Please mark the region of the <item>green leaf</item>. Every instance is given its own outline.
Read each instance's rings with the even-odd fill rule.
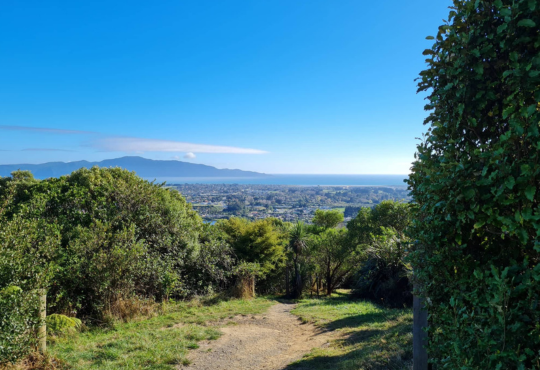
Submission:
[[[495,6],[499,9],[503,7],[503,4],[501,0],[496,0],[494,3]]]
[[[485,223],[485,221],[480,221],[474,224],[474,228],[477,229],[481,228]]]
[[[475,190],[472,188],[467,189],[464,193],[464,195],[466,199],[470,199],[474,197],[475,195]]]
[[[426,40],[434,40],[434,37],[432,36],[428,36],[427,35]]]
[[[533,115],[536,111],[537,107],[536,103],[535,105],[531,105],[528,107],[527,108],[527,117],[529,117]]]
[[[528,5],[530,10],[533,11],[535,10],[536,6],[537,0],[528,0]]]
[[[518,228],[517,234],[519,238],[522,243],[526,243],[528,241],[529,237],[529,236],[526,230],[522,228],[520,228],[519,230]]]
[[[513,189],[513,188],[515,185],[515,180],[513,176],[509,176],[506,181],[505,184],[508,189]]]
[[[508,25],[507,23],[504,23],[500,25],[497,29],[497,33],[499,33],[499,34],[503,32],[507,29]]]
[[[482,75],[484,71],[483,65],[480,63],[476,65],[475,64],[474,70],[475,70],[477,74]]]
[[[511,10],[507,8],[504,8],[500,10],[500,14],[505,17],[507,17],[511,15]]]
[[[527,198],[531,201],[534,201],[534,196],[536,191],[536,187],[534,186],[528,186],[525,191],[525,194]]]
[[[531,28],[536,26],[536,24],[533,20],[529,19],[524,19],[518,22],[518,26],[525,27],[529,27]]]

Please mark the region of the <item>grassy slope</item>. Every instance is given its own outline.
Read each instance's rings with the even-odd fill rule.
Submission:
[[[73,369],[174,369],[176,364],[188,364],[187,353],[189,349],[197,348],[197,342],[203,340],[217,339],[220,335],[219,331],[213,327],[205,326],[207,322],[228,318],[240,314],[253,314],[263,312],[276,302],[261,298],[248,301],[238,300],[222,301],[204,304],[194,302],[174,304],[168,307],[166,314],[142,321],[117,324],[114,330],[95,330],[79,334],[73,337],[64,338],[50,346],[50,354],[63,360]]]
[[[291,312],[306,322],[312,322],[324,329],[339,330],[339,339],[333,342],[329,347],[316,349],[299,361],[289,366],[288,370],[308,369],[313,370],[331,369],[336,370],[354,370],[389,369],[393,370],[410,369],[412,364],[412,311],[404,309],[388,309],[379,307],[370,302],[351,300],[348,294],[341,292],[330,298],[301,300],[296,309]]]

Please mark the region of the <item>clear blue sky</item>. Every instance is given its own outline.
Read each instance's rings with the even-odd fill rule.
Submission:
[[[278,0],[102,1],[6,0],[1,4],[0,19],[0,163],[41,163],[49,161],[98,160],[134,154],[155,159],[177,159],[216,166],[273,173],[407,174],[418,137],[424,132],[424,96],[417,94],[414,80],[425,66],[423,50],[432,44],[424,38],[434,34],[448,13],[449,1],[434,0],[386,1],[338,0]]]

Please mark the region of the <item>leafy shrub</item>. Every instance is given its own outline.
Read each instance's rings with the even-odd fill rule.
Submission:
[[[232,247],[225,241],[226,235],[217,225],[205,224],[200,235],[200,247],[197,253],[188,260],[186,262],[181,279],[185,287],[183,290],[191,295],[209,295],[215,293],[224,291],[230,287],[233,277],[233,270],[235,262],[234,253]]]
[[[411,218],[410,204],[400,201],[384,201],[372,208],[362,207],[356,217],[348,223],[349,235],[349,242],[360,245],[364,258],[356,274],[354,283],[355,293],[360,297],[372,299],[378,303],[393,307],[402,307],[412,304],[412,286],[409,281],[409,266],[404,262],[409,241],[404,232],[410,224]]]
[[[238,218],[234,218],[224,221],[218,222],[217,226],[224,234],[224,240],[230,245],[237,260],[241,262],[256,263],[260,266],[260,285],[264,291],[268,291],[275,282],[276,275],[281,277],[282,271],[281,267],[285,264],[285,248],[288,242],[288,233],[287,228],[282,221],[274,218],[268,218],[251,222],[245,219]]]
[[[69,303],[84,315],[100,320],[105,312],[112,312],[111,307],[119,299],[129,297],[135,291],[135,280],[141,266],[140,260],[145,256],[146,246],[142,241],[136,241],[136,231],[134,225],[127,229],[113,232],[109,226],[97,221],[88,228],[79,227],[73,230],[72,241],[65,250],[63,265],[67,267],[59,278],[64,296],[69,298]]]
[[[427,109],[431,112],[426,120],[430,127],[418,150],[408,183],[415,201],[414,218],[411,235],[417,241],[410,256],[419,284],[418,293],[428,301],[430,316],[429,350],[432,360],[444,369],[538,369],[540,353],[540,311],[537,306],[540,296],[540,215],[537,190],[540,186],[540,114],[538,104],[540,100],[540,3],[529,0],[477,1],[455,1],[447,24],[440,27],[432,48],[425,51],[429,68],[421,73],[419,91],[429,91]]]
[[[31,348],[37,341],[35,334],[35,330],[40,323],[38,310],[39,304],[39,298],[34,292],[23,292],[18,286],[10,286],[0,291],[0,365],[10,363],[14,363],[28,354]]]
[[[199,245],[198,238],[203,222],[178,192],[144,180],[128,171],[117,168],[106,169],[95,167],[91,169],[81,169],[68,176],[38,181],[25,172],[15,172],[12,177],[0,180],[0,203],[10,198],[5,207],[5,221],[17,220],[21,223],[40,222],[44,230],[55,227],[60,231],[60,244],[54,248],[49,260],[37,259],[43,262],[50,261],[49,311],[101,320],[106,312],[112,313],[111,307],[118,299],[130,299],[134,294],[157,299],[162,299],[172,294],[188,294],[190,287],[185,285],[180,289],[181,274],[187,262],[198,252]],[[15,268],[25,270],[25,263],[16,263]],[[25,248],[14,243],[12,251]],[[0,282],[3,271],[0,264]]]
[[[0,365],[18,361],[28,354],[37,340],[35,333],[37,328],[40,324],[39,313],[39,298],[38,289],[46,287],[52,275],[55,271],[54,256],[59,244],[59,238],[55,225],[50,225],[41,220],[27,220],[26,216],[43,208],[43,202],[33,202],[20,208],[17,215],[7,221],[6,215],[13,208],[16,190],[12,183],[0,182],[0,191],[6,191],[5,196],[0,201]]]
[[[404,261],[406,249],[402,242],[398,237],[394,229],[381,227],[381,235],[372,236],[372,242],[365,251],[367,259],[363,266],[357,274],[357,281],[355,289],[355,294],[362,298],[367,298],[375,301],[381,304],[392,307],[402,307],[412,305],[412,287],[409,279],[410,275],[410,268]]]

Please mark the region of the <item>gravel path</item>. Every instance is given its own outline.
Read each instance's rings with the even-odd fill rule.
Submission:
[[[324,332],[310,324],[302,324],[298,318],[290,313],[296,305],[279,303],[273,306],[263,315],[238,316],[232,319],[221,322],[223,335],[217,341],[207,341],[200,343],[200,348],[191,352],[189,357],[191,364],[187,366],[180,366],[179,369],[200,370],[278,370],[299,359],[313,348],[325,346],[334,333]]]

